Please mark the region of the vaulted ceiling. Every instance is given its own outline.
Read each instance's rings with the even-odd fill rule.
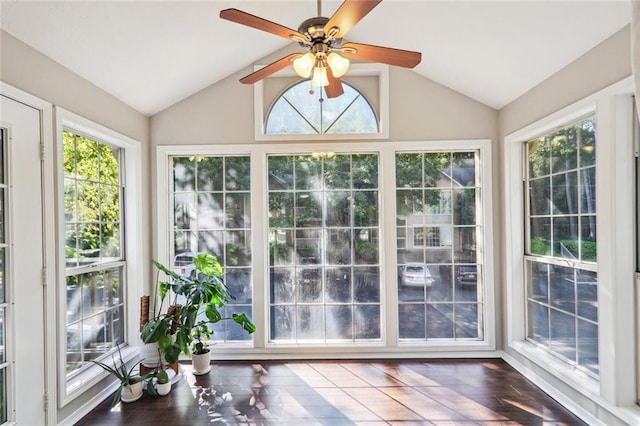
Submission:
[[[152,115],[204,88],[239,72],[248,73],[266,56],[292,44],[286,40],[267,33],[219,19],[220,10],[233,7],[294,29],[307,18],[317,16],[317,0],[275,1],[262,0],[246,1],[4,1],[0,3],[0,28],[146,115]],[[414,70],[421,75],[462,93],[496,109],[503,107],[631,22],[629,0],[582,1],[524,0],[482,1],[384,0],[349,32],[345,40],[422,52],[422,62]],[[322,1],[322,15],[331,16],[341,2]]]

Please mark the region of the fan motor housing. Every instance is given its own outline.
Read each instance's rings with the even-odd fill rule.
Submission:
[[[299,25],[298,31],[304,34],[308,34],[312,40],[320,39],[325,38],[324,27],[329,20],[329,18],[323,17],[314,17],[306,20]]]

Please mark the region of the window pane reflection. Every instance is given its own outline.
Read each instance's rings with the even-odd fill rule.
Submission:
[[[463,152],[396,153],[396,224],[398,269],[397,273],[399,312],[411,312],[416,318],[406,321],[401,314],[399,334],[400,339],[482,339],[484,333],[482,329],[483,274],[479,264],[478,240],[482,227],[477,215],[481,189],[478,184],[476,164],[478,153],[474,151]]]
[[[332,341],[381,340],[380,233],[379,224],[378,155],[369,154],[314,153],[306,155],[273,155],[268,157],[269,183],[269,241],[271,325],[270,341],[325,342]]]
[[[595,117],[590,117],[527,143],[528,169],[528,197],[529,203],[526,220],[529,224],[529,245],[527,249],[526,275],[527,293],[527,337],[533,341],[593,374],[598,376],[598,320],[597,275],[594,264],[597,260],[596,222],[595,155]]]

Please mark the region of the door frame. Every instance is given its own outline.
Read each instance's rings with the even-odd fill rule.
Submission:
[[[47,426],[57,424],[56,365],[56,309],[56,258],[55,243],[56,239],[55,214],[55,184],[54,161],[55,155],[53,132],[53,108],[52,104],[6,83],[0,81],[0,94],[38,110],[40,117],[41,147],[42,222],[43,234],[43,278],[45,287],[44,296],[44,321],[45,351],[44,358],[45,390],[45,417]]]

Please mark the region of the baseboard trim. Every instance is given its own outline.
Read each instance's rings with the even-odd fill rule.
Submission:
[[[81,420],[106,399],[116,390],[119,384],[117,383],[113,383],[95,395],[78,409],[62,420],[58,422],[58,426],[72,426]]]

